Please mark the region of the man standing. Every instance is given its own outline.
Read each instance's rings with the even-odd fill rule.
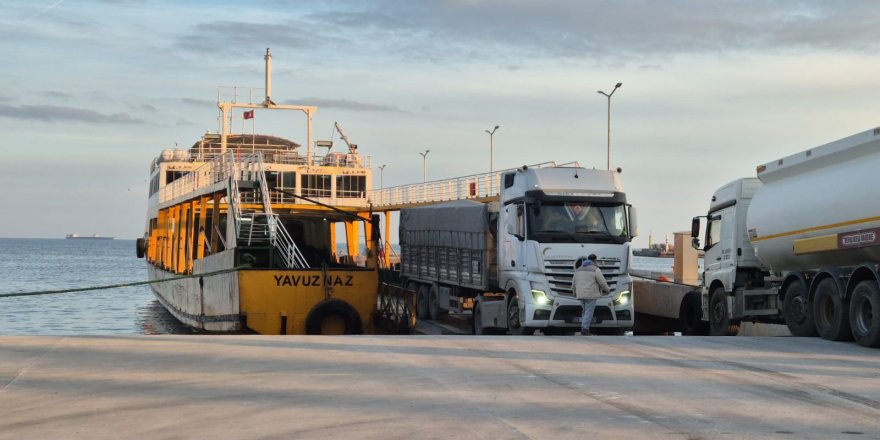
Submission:
[[[590,325],[592,320],[597,300],[603,294],[610,292],[610,289],[601,271],[596,265],[597,256],[591,253],[588,257],[578,259],[575,264],[576,267],[573,278],[573,286],[576,298],[580,299],[583,306],[583,314],[581,320],[581,334],[585,336],[589,334]]]

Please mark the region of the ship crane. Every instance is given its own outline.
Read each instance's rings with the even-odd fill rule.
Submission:
[[[349,154],[353,154],[357,153],[357,144],[351,143],[340,124],[337,122],[335,122],[335,128],[340,135],[342,139],[347,145],[349,149]]]

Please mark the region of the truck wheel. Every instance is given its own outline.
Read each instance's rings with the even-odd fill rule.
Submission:
[[[783,303],[783,314],[786,324],[793,336],[806,337],[816,336],[817,334],[812,312],[810,308],[805,286],[800,282],[793,282],[786,287]]]
[[[739,321],[729,319],[727,295],[722,287],[718,287],[710,294],[709,311],[709,330],[711,336],[735,336],[739,330]]]
[[[533,335],[535,331],[535,328],[522,326],[519,313],[518,300],[514,295],[509,302],[507,311],[508,327],[511,335]]]
[[[830,278],[826,278],[818,283],[813,300],[813,314],[817,332],[824,339],[836,341],[850,340],[852,336],[849,324],[849,313],[847,305],[843,300],[841,296],[836,282]]]
[[[417,316],[420,319],[430,319],[429,306],[429,286],[425,284],[419,284],[417,292],[416,304]]]
[[[700,292],[693,291],[686,294],[680,306],[679,317],[679,324],[682,335],[687,336],[704,336],[709,334],[708,323],[702,320],[702,302]]]
[[[439,289],[436,284],[432,284],[429,290],[428,299],[428,304],[427,304],[429,315],[432,320],[436,320],[443,316],[446,311],[441,308],[439,300]]]
[[[854,339],[859,345],[876,348],[880,346],[880,290],[876,281],[872,280],[865,280],[856,285],[850,300],[849,312],[850,326]]]

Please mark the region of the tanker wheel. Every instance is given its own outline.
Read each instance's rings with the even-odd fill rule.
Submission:
[[[416,301],[416,305],[417,317],[420,319],[430,319],[429,304],[429,286],[426,284],[419,284],[418,287]]]
[[[712,291],[710,296],[709,309],[709,334],[712,336],[734,336],[738,333],[740,323],[736,320],[731,320],[729,317],[727,295],[722,286],[717,288]]]
[[[513,295],[508,305],[507,312],[508,329],[511,335],[525,336],[526,335],[533,335],[536,329],[532,327],[526,327],[522,325],[519,312],[518,299]]]
[[[702,320],[702,302],[700,292],[693,291],[686,294],[681,303],[679,313],[679,320],[680,332],[685,336],[704,336],[709,334],[708,323]]]
[[[826,278],[818,283],[813,300],[812,308],[816,329],[820,337],[827,340],[842,341],[852,339],[852,334],[849,324],[849,312],[848,307],[841,295],[836,282],[830,278]]]
[[[880,346],[880,290],[876,281],[872,280],[866,280],[857,284],[850,300],[849,312],[850,326],[854,339],[859,345],[876,348]]]
[[[783,314],[786,324],[793,336],[806,337],[816,336],[817,332],[811,309],[809,303],[805,286],[800,282],[794,282],[785,287],[785,294],[783,302]]]

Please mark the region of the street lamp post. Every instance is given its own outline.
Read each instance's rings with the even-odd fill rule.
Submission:
[[[492,131],[486,130],[484,131],[490,135],[490,173],[494,171],[493,162],[493,140],[495,131],[501,127],[497,124]]]
[[[426,163],[427,163],[426,158],[430,150],[428,149],[423,153],[419,153],[423,158],[423,183],[426,183],[426,172],[427,168]]]
[[[611,98],[615,91],[622,86],[622,82],[618,82],[614,87],[611,93],[606,93],[602,91],[597,91],[598,93],[603,95],[607,97],[607,157],[607,169],[610,170],[610,137],[611,129],[610,125],[611,105]]]
[[[378,167],[380,171],[380,189],[384,189],[383,178],[384,174],[384,170],[387,165],[388,164],[384,164]]]

